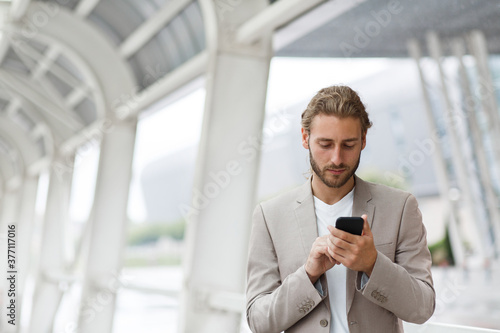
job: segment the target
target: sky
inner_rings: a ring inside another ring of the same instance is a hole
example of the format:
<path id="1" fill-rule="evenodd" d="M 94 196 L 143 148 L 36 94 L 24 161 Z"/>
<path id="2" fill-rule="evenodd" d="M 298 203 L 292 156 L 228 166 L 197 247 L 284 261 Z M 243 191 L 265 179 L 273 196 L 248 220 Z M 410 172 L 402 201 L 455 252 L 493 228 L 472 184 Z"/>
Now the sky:
<path id="1" fill-rule="evenodd" d="M 151 162 L 159 158 L 197 143 L 199 139 L 202 125 L 205 90 L 201 88 L 169 105 L 140 119 L 138 126 L 130 194 L 128 214 L 132 221 L 141 221 L 145 219 L 146 212 L 139 181 L 143 168 Z M 266 113 L 272 113 L 293 104 L 310 99 L 318 90 L 329 85 L 342 83 L 346 84 L 381 71 L 390 66 L 390 61 L 386 59 L 355 60 L 351 59 L 313 58 L 273 58 L 270 69 L 266 107 Z M 87 217 L 92 204 L 92 197 L 97 169 L 99 151 L 97 146 L 86 147 L 79 155 L 75 167 L 74 183 L 70 208 L 70 214 L 73 219 L 79 221 L 84 221 Z"/>

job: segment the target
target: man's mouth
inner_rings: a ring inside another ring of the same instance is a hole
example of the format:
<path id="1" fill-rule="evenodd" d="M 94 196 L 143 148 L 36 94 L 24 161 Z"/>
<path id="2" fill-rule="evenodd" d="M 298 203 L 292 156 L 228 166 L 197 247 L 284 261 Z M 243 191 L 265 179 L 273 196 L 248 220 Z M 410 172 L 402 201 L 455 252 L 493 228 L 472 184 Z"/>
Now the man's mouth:
<path id="1" fill-rule="evenodd" d="M 346 169 L 327 169 L 331 174 L 335 175 L 339 175 L 343 173 Z"/>

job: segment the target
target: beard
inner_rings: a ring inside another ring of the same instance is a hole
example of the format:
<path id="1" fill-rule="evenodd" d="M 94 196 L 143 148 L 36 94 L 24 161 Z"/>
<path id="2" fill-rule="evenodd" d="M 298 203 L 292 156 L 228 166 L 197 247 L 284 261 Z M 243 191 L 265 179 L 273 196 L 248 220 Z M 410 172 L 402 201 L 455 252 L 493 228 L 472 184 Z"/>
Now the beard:
<path id="1" fill-rule="evenodd" d="M 338 165 L 333 164 L 327 165 L 321 169 L 313 157 L 310 148 L 309 153 L 311 167 L 313 171 L 320 179 L 325 185 L 331 188 L 340 188 L 346 184 L 349 180 L 355 173 L 359 165 L 361 152 L 356 163 L 354 167 L 351 167 L 342 163 Z M 345 169 L 344 173 L 340 175 L 330 175 L 328 169 Z"/>

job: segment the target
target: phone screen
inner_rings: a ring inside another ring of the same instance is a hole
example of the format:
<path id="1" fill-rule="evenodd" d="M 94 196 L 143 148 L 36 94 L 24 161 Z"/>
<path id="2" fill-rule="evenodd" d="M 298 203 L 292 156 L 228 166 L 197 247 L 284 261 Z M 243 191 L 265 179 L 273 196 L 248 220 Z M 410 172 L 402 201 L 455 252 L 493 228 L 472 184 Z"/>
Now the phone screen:
<path id="1" fill-rule="evenodd" d="M 339 217 L 336 222 L 335 227 L 338 229 L 357 235 L 361 235 L 362 233 L 364 221 L 361 217 Z"/>

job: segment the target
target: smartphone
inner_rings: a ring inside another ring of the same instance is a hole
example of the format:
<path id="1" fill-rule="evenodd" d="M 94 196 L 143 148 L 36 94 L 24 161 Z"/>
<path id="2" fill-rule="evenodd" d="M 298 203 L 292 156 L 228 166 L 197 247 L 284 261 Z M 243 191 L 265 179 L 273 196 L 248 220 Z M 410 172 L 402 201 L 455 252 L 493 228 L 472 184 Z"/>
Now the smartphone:
<path id="1" fill-rule="evenodd" d="M 335 227 L 338 229 L 357 235 L 361 235 L 363 230 L 364 220 L 360 217 L 339 217 L 336 221 Z"/>

